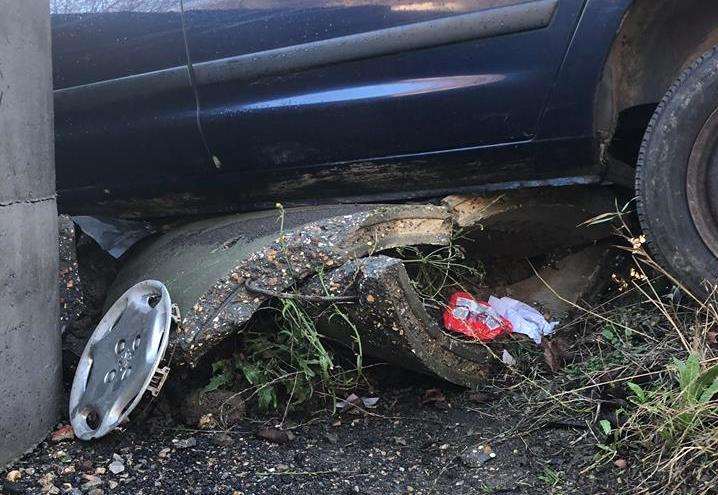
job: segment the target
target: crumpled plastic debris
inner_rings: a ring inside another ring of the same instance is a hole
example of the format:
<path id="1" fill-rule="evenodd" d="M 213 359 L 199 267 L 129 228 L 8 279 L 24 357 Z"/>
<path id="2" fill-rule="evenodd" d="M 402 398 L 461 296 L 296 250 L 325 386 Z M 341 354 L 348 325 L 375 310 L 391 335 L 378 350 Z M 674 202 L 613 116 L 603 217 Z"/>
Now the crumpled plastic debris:
<path id="1" fill-rule="evenodd" d="M 102 217 L 80 216 L 73 216 L 72 219 L 82 230 L 87 235 L 96 241 L 101 248 L 106 251 L 115 258 L 119 258 L 130 248 L 135 244 L 146 237 L 156 232 L 149 222 Z"/>
<path id="2" fill-rule="evenodd" d="M 498 298 L 491 296 L 488 301 L 488 305 L 504 318 L 511 322 L 513 332 L 523 334 L 529 336 L 535 343 L 540 345 L 543 336 L 552 334 L 559 323 L 558 321 L 548 322 L 538 310 L 520 301 L 507 297 Z"/>
<path id="3" fill-rule="evenodd" d="M 526 335 L 532 339 L 535 343 L 540 345 L 543 336 L 552 334 L 559 322 L 548 322 L 538 310 L 520 301 L 507 297 L 498 298 L 491 296 L 488 302 L 480 301 L 467 292 L 455 292 L 451 297 L 443 315 L 444 326 L 448 330 L 462 334 L 474 339 L 484 341 L 490 341 L 502 335 L 514 332 Z"/>
<path id="4" fill-rule="evenodd" d="M 518 364 L 518 362 L 505 348 L 502 353 L 502 362 L 508 366 L 514 366 Z"/>
<path id="5" fill-rule="evenodd" d="M 362 406 L 366 408 L 371 408 L 376 407 L 379 400 L 379 398 L 360 397 L 353 393 L 346 398 L 346 399 L 338 401 L 336 404 L 336 408 L 339 409 L 352 408 L 356 406 Z"/>
<path id="6" fill-rule="evenodd" d="M 444 326 L 448 330 L 465 335 L 471 338 L 483 341 L 489 341 L 512 331 L 511 323 L 496 312 L 488 303 L 476 300 L 471 294 L 464 292 L 457 292 L 451 295 L 448 306 L 443 315 Z"/>

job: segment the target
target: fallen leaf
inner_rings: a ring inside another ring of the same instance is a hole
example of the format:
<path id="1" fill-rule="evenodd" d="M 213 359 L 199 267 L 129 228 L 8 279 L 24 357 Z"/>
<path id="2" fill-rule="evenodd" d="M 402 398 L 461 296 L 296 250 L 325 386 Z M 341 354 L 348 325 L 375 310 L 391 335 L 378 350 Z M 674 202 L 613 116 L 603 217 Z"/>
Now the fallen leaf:
<path id="1" fill-rule="evenodd" d="M 440 388 L 434 388 L 433 389 L 429 389 L 425 391 L 422 399 L 422 404 L 426 404 L 442 402 L 446 402 L 446 398 Z"/>
<path id="2" fill-rule="evenodd" d="M 356 394 L 352 393 L 347 398 L 340 401 L 336 404 L 336 408 L 343 409 L 353 405 L 356 406 L 360 404 L 360 398 Z"/>
<path id="3" fill-rule="evenodd" d="M 219 425 L 211 412 L 200 417 L 198 424 L 199 429 L 216 429 Z"/>
<path id="4" fill-rule="evenodd" d="M 475 403 L 486 403 L 492 401 L 493 397 L 489 394 L 481 392 L 470 392 L 468 396 L 469 400 Z"/>
<path id="5" fill-rule="evenodd" d="M 363 397 L 361 398 L 363 405 L 367 408 L 371 408 L 376 407 L 377 402 L 378 404 L 379 398 L 377 397 L 373 397 L 369 398 Z"/>
<path id="6" fill-rule="evenodd" d="M 51 438 L 52 442 L 58 443 L 67 440 L 74 440 L 75 436 L 73 429 L 71 425 L 62 426 L 52 433 Z"/>
<path id="7" fill-rule="evenodd" d="M 336 403 L 337 410 L 338 409 L 349 411 L 358 414 L 362 412 L 364 408 L 374 408 L 379 401 L 379 397 L 360 397 L 353 393 L 346 398 Z"/>
<path id="8" fill-rule="evenodd" d="M 273 443 L 282 444 L 291 442 L 296 436 L 290 431 L 286 430 L 281 430 L 277 428 L 273 427 L 266 427 L 258 430 L 257 433 L 257 437 L 268 441 Z"/>
<path id="9" fill-rule="evenodd" d="M 542 341 L 542 345 L 544 352 L 544 358 L 550 369 L 555 372 L 562 368 L 567 356 L 566 346 L 562 339 L 555 338 L 553 339 L 545 339 Z"/>

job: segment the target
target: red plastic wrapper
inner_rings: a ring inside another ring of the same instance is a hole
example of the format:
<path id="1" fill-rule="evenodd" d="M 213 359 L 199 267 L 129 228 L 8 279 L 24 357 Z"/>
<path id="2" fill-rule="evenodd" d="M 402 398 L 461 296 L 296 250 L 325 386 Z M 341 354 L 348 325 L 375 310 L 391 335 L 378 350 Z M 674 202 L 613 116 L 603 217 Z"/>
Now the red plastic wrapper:
<path id="1" fill-rule="evenodd" d="M 444 326 L 448 330 L 462 334 L 476 340 L 489 341 L 501 336 L 512 332 L 512 326 L 509 321 L 501 316 L 486 302 L 476 300 L 471 294 L 464 292 L 456 292 L 450 297 L 449 304 L 443 315 Z"/>

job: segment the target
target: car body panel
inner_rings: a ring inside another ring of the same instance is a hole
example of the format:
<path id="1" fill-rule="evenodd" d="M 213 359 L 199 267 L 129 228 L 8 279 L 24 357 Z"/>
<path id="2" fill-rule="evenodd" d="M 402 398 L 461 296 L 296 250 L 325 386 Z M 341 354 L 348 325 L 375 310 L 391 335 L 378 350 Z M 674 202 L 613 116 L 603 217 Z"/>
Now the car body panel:
<path id="1" fill-rule="evenodd" d="M 86 88 L 100 81 L 112 82 L 124 77 L 187 63 L 179 4 L 176 0 L 128 0 L 124 1 L 86 0 L 52 0 L 51 9 L 55 96 L 55 146 L 58 196 L 64 210 L 90 213 L 103 198 L 112 197 L 115 187 L 122 184 L 162 183 L 168 172 L 168 167 L 160 168 L 154 164 L 174 163 L 172 174 L 182 174 L 190 171 L 182 168 L 195 161 L 206 161 L 206 151 L 197 132 L 194 97 L 189 79 L 185 78 L 179 87 L 154 95 L 138 94 L 116 101 L 100 99 L 84 107 L 63 104 L 57 93 L 77 87 L 80 101 L 90 98 Z"/>
<path id="2" fill-rule="evenodd" d="M 186 59 L 179 4 L 177 0 L 141 0 L 124 2 L 96 0 L 51 0 L 51 10 L 54 89 L 60 89 L 144 73 L 186 64 Z"/>
<path id="3" fill-rule="evenodd" d="M 528 140 L 534 136 L 539 115 L 573 29 L 582 1 L 564 0 L 547 28 L 378 57 L 256 80 L 252 83 L 231 81 L 199 87 L 202 104 L 202 118 L 210 146 L 225 166 L 225 172 L 253 169 L 297 167 L 439 151 Z M 198 52 L 206 58 L 209 46 L 224 45 L 224 55 L 238 55 L 245 51 L 243 40 L 273 38 L 263 35 L 270 23 L 279 38 L 290 32 L 284 43 L 296 41 L 296 33 L 316 33 L 321 25 L 343 25 L 345 32 L 393 27 L 405 17 L 390 15 L 393 7 L 411 7 L 405 0 L 392 0 L 380 5 L 287 9 L 283 6 L 261 15 L 243 7 L 224 11 L 229 19 L 223 22 L 237 27 L 220 30 L 220 40 L 233 39 L 227 32 L 244 32 L 244 37 L 237 36 L 235 54 L 224 44 L 207 37 L 194 38 L 192 26 L 201 12 L 187 11 L 188 36 L 194 59 Z M 277 45 L 277 39 L 266 43 L 254 42 L 259 52 Z M 487 2 L 473 2 L 474 10 L 480 10 Z M 421 6 L 442 5 L 447 2 L 427 2 Z M 437 17 L 441 13 L 430 10 L 420 11 Z"/>
<path id="4" fill-rule="evenodd" d="M 543 112 L 537 136 L 540 140 L 561 138 L 595 136 L 594 124 L 596 112 L 602 110 L 596 107 L 599 81 L 604 71 L 604 65 L 622 22 L 634 0 L 588 0 L 571 40 L 550 98 Z"/>
<path id="5" fill-rule="evenodd" d="M 593 109 L 590 105 L 606 54 L 628 2 L 591 0 L 475 0 L 417 2 L 405 0 L 200 0 L 186 0 L 183 20 L 179 1 L 166 0 L 162 11 L 110 12 L 89 12 L 76 19 L 54 17 L 55 64 L 79 64 L 83 69 L 55 68 L 58 187 L 60 207 L 67 212 L 143 217 L 257 209 L 281 201 L 292 204 L 363 200 L 398 200 L 452 192 L 596 182 L 601 180 L 595 158 L 595 141 L 590 131 Z M 500 20 L 509 29 L 515 9 L 556 4 L 547 26 L 478 39 L 443 40 L 411 46 L 413 38 L 470 17 L 472 21 L 501 11 L 512 14 Z M 570 106 L 565 95 L 569 78 L 582 80 L 578 98 Z M 187 62 L 181 40 L 184 19 L 191 64 Z M 381 39 L 408 49 L 392 52 L 376 42 Z M 122 44 L 121 26 L 133 18 Z M 92 58 L 115 59 L 117 67 Z M 572 122 L 570 127 L 560 124 L 563 117 Z"/>

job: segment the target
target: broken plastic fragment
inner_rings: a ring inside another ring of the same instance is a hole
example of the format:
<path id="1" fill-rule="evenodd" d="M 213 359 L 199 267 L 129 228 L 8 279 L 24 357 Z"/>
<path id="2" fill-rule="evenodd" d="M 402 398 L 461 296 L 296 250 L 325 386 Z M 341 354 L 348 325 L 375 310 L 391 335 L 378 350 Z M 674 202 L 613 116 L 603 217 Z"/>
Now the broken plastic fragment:
<path id="1" fill-rule="evenodd" d="M 96 241 L 101 248 L 115 258 L 119 258 L 129 249 L 139 241 L 156 232 L 149 222 L 103 217 L 81 216 L 73 216 L 72 219 L 82 230 L 87 235 Z"/>
<path id="2" fill-rule="evenodd" d="M 549 322 L 545 319 L 541 313 L 534 308 L 524 303 L 508 297 L 497 298 L 492 295 L 487 303 L 500 315 L 512 323 L 513 332 L 523 334 L 529 336 L 535 343 L 540 345 L 543 336 L 552 334 L 559 322 L 555 321 Z"/>
<path id="3" fill-rule="evenodd" d="M 346 399 L 338 401 L 336 405 L 337 409 L 342 409 L 356 406 L 361 404 L 366 408 L 371 408 L 376 407 L 379 400 L 378 396 L 373 398 L 365 397 L 359 397 L 355 394 L 351 393 Z"/>

